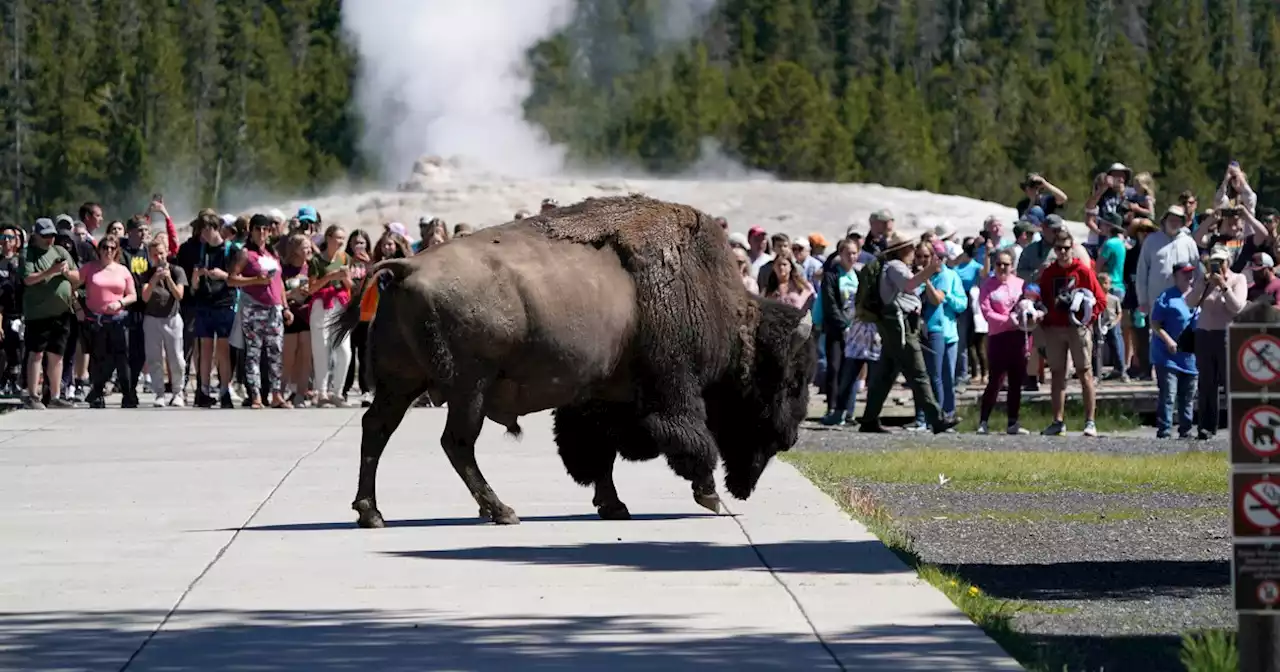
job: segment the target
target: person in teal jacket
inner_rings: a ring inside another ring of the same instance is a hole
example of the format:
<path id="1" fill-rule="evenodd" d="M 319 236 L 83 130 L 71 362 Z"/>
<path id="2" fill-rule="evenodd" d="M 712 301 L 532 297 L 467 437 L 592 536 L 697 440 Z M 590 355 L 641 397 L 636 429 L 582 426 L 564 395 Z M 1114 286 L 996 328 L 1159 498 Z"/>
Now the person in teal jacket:
<path id="1" fill-rule="evenodd" d="M 952 418 L 956 411 L 955 380 L 956 362 L 959 338 L 957 317 L 968 307 L 969 300 L 961 278 L 955 271 L 944 264 L 938 272 L 917 289 L 924 307 L 922 316 L 926 325 L 921 334 L 925 340 L 925 364 L 935 396 L 939 401 L 945 417 Z M 925 244 L 916 249 L 915 264 L 922 266 L 929 264 L 935 253 L 932 246 Z M 923 412 L 917 408 L 917 428 L 924 425 Z"/>

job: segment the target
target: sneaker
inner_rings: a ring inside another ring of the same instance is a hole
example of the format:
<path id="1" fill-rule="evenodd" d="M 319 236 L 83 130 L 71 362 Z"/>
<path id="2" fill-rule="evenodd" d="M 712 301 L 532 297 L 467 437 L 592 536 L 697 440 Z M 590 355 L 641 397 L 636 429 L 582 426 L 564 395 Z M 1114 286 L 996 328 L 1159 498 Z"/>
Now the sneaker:
<path id="1" fill-rule="evenodd" d="M 955 433 L 954 428 L 959 421 L 953 417 L 951 418 L 942 418 L 931 428 L 933 434 Z"/>
<path id="2" fill-rule="evenodd" d="M 48 406 L 52 408 L 67 409 L 75 408 L 75 402 L 59 397 L 57 398 L 50 399 Z"/>
<path id="3" fill-rule="evenodd" d="M 984 421 L 979 423 L 976 433 L 980 435 L 985 435 L 989 434 L 988 422 Z"/>
<path id="4" fill-rule="evenodd" d="M 345 398 L 337 394 L 333 394 L 328 400 L 329 404 L 337 408 L 348 408 L 349 404 Z"/>
<path id="5" fill-rule="evenodd" d="M 373 398 L 371 393 L 367 392 L 362 392 L 360 396 L 360 407 L 371 407 Z"/>
<path id="6" fill-rule="evenodd" d="M 1061 421 L 1056 421 L 1040 433 L 1044 436 L 1062 436 L 1066 434 L 1065 426 L 1065 422 Z"/>
<path id="7" fill-rule="evenodd" d="M 828 411 L 828 413 L 823 416 L 820 421 L 822 425 L 831 426 L 841 424 L 841 414 L 837 411 Z"/>
<path id="8" fill-rule="evenodd" d="M 32 410 L 46 410 L 46 406 L 38 397 L 32 396 L 28 396 L 23 399 L 25 408 Z"/>
<path id="9" fill-rule="evenodd" d="M 156 394 L 153 402 L 153 406 L 157 408 L 161 408 L 167 406 L 167 400 L 163 392 L 161 392 Z"/>
<path id="10" fill-rule="evenodd" d="M 175 393 L 170 396 L 167 405 L 171 407 L 179 407 L 177 408 L 185 407 L 185 402 L 183 398 L 180 394 Z"/>
<path id="11" fill-rule="evenodd" d="M 1095 422 L 1092 420 L 1087 421 L 1083 430 L 1083 436 L 1090 437 L 1098 437 L 1098 431 Z"/>
<path id="12" fill-rule="evenodd" d="M 1006 430 L 1006 434 L 1011 435 L 1028 435 L 1030 432 L 1026 429 L 1021 427 L 1019 423 L 1015 423 L 1008 426 Z"/>
<path id="13" fill-rule="evenodd" d="M 1214 438 L 1214 433 L 1206 429 L 1200 429 L 1197 434 L 1196 439 L 1200 441 L 1206 441 Z"/>
<path id="14" fill-rule="evenodd" d="M 1172 435 L 1170 431 L 1166 429 L 1162 429 L 1157 431 L 1156 438 L 1159 439 L 1169 439 Z"/>
<path id="15" fill-rule="evenodd" d="M 229 391 L 224 390 L 220 397 L 220 405 L 222 409 L 235 409 L 235 404 Z"/>

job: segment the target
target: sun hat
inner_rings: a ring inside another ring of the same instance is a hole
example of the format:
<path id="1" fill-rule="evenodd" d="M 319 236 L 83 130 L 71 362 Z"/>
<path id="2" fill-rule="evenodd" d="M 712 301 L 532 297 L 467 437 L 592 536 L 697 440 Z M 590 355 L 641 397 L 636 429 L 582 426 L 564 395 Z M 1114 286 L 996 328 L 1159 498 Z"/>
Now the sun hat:
<path id="1" fill-rule="evenodd" d="M 949 221 L 943 221 L 934 228 L 934 232 L 937 238 L 943 241 L 947 241 L 957 234 L 957 228 Z"/>
<path id="2" fill-rule="evenodd" d="M 886 240 L 882 253 L 886 255 L 906 247 L 914 245 L 918 242 L 918 238 L 909 236 L 899 231 L 894 231 L 889 234 Z"/>

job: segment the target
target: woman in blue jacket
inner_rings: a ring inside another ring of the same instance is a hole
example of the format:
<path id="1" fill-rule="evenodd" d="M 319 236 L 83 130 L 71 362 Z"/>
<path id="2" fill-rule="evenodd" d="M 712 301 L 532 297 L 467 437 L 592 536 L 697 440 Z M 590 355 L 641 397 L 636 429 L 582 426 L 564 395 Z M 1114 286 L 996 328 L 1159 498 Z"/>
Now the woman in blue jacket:
<path id="1" fill-rule="evenodd" d="M 948 418 L 954 417 L 956 409 L 955 382 L 954 378 L 959 338 L 957 318 L 968 306 L 968 297 L 959 274 L 945 265 L 917 290 L 924 305 L 923 314 L 925 325 L 921 335 L 925 338 L 925 362 L 935 396 L 939 400 L 944 416 Z M 933 259 L 935 251 L 932 245 L 920 244 L 915 255 L 915 263 L 921 267 L 928 265 Z M 924 418 L 921 410 L 917 408 L 917 427 L 924 427 Z"/>

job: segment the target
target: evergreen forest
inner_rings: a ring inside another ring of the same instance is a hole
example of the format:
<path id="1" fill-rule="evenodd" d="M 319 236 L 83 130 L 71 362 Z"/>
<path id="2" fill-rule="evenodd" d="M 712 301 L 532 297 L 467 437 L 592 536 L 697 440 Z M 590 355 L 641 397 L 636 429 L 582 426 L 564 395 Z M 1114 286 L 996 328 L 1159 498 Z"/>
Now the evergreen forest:
<path id="1" fill-rule="evenodd" d="M 689 30 L 673 36 L 668 14 L 673 0 L 582 0 L 566 30 L 530 49 L 527 61 L 534 85 L 524 111 L 581 164 L 628 162 L 660 175 L 680 172 L 696 162 L 702 139 L 711 138 L 740 163 L 789 179 L 874 182 L 1013 203 L 1021 196 L 1016 184 L 1027 170 L 1040 172 L 1072 196 L 1066 215 L 1078 218 L 1093 175 L 1114 160 L 1155 175 L 1162 208 L 1182 189 L 1194 189 L 1205 203 L 1230 160 L 1239 160 L 1263 203 L 1280 204 L 1280 7 L 1270 1 L 1089 0 L 720 0 Z M 341 36 L 341 0 L 13 0 L 0 4 L 0 130 L 0 218 L 73 211 L 84 200 L 136 208 L 158 184 L 186 184 L 202 205 L 226 206 L 245 192 L 306 194 L 342 178 L 369 178 L 370 164 L 360 153 L 360 117 L 352 101 L 358 58 Z"/>

